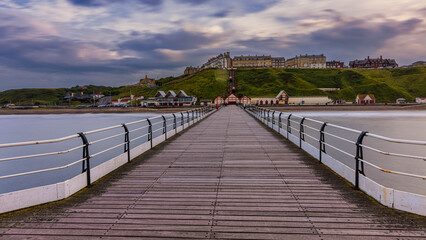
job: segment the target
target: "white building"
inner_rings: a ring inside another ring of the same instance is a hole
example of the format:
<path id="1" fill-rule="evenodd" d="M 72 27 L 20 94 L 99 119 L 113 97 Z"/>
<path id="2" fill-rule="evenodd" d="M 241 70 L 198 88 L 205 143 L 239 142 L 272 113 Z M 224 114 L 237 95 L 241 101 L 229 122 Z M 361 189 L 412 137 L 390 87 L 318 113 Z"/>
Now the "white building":
<path id="1" fill-rule="evenodd" d="M 426 98 L 424 97 L 420 97 L 416 98 L 416 103 L 426 103 Z"/>

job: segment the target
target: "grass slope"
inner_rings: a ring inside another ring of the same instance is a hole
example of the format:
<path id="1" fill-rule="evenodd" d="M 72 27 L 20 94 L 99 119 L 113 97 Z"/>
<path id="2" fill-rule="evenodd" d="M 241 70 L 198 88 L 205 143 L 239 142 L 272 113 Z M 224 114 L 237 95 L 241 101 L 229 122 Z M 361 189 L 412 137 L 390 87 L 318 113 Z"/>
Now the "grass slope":
<path id="1" fill-rule="evenodd" d="M 238 70 L 236 76 L 240 94 L 245 94 L 251 97 L 270 96 L 275 96 L 279 91 L 284 90 L 291 96 L 310 96 L 327 95 L 334 99 L 343 99 L 347 101 L 354 101 L 357 94 L 361 94 L 370 93 L 375 95 L 378 102 L 395 102 L 396 99 L 401 97 L 405 98 L 409 101 L 413 101 L 415 97 L 426 96 L 426 67 L 416 67 L 418 68 L 398 69 L 346 69 L 342 70 L 328 69 L 264 69 Z M 323 92 L 317 88 L 340 88 L 340 91 L 330 92 Z"/>
<path id="2" fill-rule="evenodd" d="M 426 67 L 417 67 L 404 69 L 346 69 L 342 70 L 326 69 L 259 69 L 237 70 L 235 75 L 237 82 L 237 92 L 239 96 L 244 94 L 250 97 L 275 97 L 282 89 L 292 96 L 312 96 L 327 95 L 334 99 L 342 99 L 353 102 L 357 94 L 371 93 L 375 95 L 378 102 L 394 102 L 398 98 L 403 97 L 412 102 L 417 97 L 426 97 Z M 223 96 L 228 93 L 227 86 L 228 74 L 226 70 L 209 69 L 192 76 L 185 75 L 160 79 L 158 82 L 160 86 L 149 88 L 137 85 L 117 87 L 87 86 L 86 93 L 101 92 L 106 95 L 114 95 L 114 99 L 131 95 L 142 95 L 146 98 L 154 96 L 157 91 L 161 90 L 165 91 L 172 90 L 176 91 L 183 90 L 188 94 L 196 96 L 200 99 L 213 99 L 218 96 Z M 62 100 L 67 91 L 78 92 L 82 90 L 77 86 L 69 89 L 64 88 L 50 89 L 19 89 L 0 92 L 0 105 L 11 102 L 17 104 L 52 104 Z M 317 88 L 339 88 L 342 90 L 331 92 L 323 92 Z"/>
<path id="3" fill-rule="evenodd" d="M 146 97 L 144 98 L 153 97 L 156 92 L 161 90 L 166 92 L 173 89 L 176 93 L 180 90 L 184 90 L 188 95 L 198 96 L 198 99 L 214 99 L 215 97 L 224 95 L 226 93 L 227 85 L 227 80 L 228 74 L 226 70 L 217 70 L 214 69 L 210 70 L 206 70 L 198 74 L 188 78 L 181 76 L 174 79 L 170 78 L 167 78 L 167 84 L 160 86 L 152 88 L 148 88 L 144 86 L 128 86 L 120 88 L 120 94 L 116 98 L 125 96 L 129 96 L 130 92 L 135 95 L 141 95 Z M 179 80 L 180 77 L 183 80 Z"/>

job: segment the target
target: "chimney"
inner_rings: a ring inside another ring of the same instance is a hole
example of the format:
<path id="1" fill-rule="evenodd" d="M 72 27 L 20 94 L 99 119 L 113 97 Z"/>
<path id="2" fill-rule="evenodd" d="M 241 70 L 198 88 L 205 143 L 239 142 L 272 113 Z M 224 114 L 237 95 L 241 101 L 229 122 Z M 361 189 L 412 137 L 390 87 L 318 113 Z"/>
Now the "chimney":
<path id="1" fill-rule="evenodd" d="M 382 61 L 382 55 L 380 55 L 380 61 Z"/>
<path id="2" fill-rule="evenodd" d="M 369 60 L 369 56 L 368 55 L 367 60 Z"/>

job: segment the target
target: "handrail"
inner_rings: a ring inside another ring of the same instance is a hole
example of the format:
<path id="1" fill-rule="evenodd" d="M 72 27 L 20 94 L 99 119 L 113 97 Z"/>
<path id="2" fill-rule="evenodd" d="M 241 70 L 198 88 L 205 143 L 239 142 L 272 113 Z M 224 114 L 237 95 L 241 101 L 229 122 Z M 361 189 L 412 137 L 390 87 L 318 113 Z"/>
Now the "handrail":
<path id="1" fill-rule="evenodd" d="M 343 153 L 348 156 L 355 158 L 356 162 L 355 181 L 355 188 L 358 188 L 359 174 L 364 174 L 364 163 L 377 169 L 383 172 L 419 178 L 425 180 L 426 180 L 426 176 L 384 169 L 364 159 L 363 158 L 363 148 L 384 155 L 414 159 L 426 161 L 426 156 L 420 156 L 398 153 L 386 152 L 362 143 L 365 137 L 369 137 L 388 142 L 423 146 L 426 145 L 426 141 L 399 139 L 387 137 L 358 130 L 324 122 L 314 119 L 305 117 L 291 113 L 286 113 L 280 112 L 278 121 L 281 123 L 277 131 L 281 132 L 281 129 L 287 132 L 287 138 L 291 135 L 297 137 L 298 134 L 299 147 L 301 148 L 305 141 L 304 137 L 305 135 L 315 140 L 319 140 L 303 131 L 306 127 L 321 134 L 320 137 L 319 159 L 321 163 L 322 153 L 325 152 L 325 146 Z M 265 113 L 271 110 L 261 107 L 248 105 L 243 108 L 257 118 L 262 119 L 264 123 L 273 125 L 269 117 Z M 329 143 L 325 142 L 325 136 L 329 136 L 356 146 L 356 155 L 351 154 Z M 345 135 L 341 136 L 326 131 L 325 126 L 357 134 L 359 135 L 358 141 L 354 141 L 345 137 Z M 305 124 L 306 121 L 322 124 L 321 128 L 316 128 Z M 291 132 L 291 129 L 299 133 L 296 135 Z M 292 123 L 298 125 L 299 129 L 295 128 Z M 283 115 L 287 115 L 285 118 L 281 117 Z M 284 122 L 288 123 L 283 126 Z M 296 119 L 300 119 L 300 121 L 294 120 Z M 359 169 L 359 164 L 362 167 Z M 288 121 L 281 121 L 285 119 Z"/>
<path id="2" fill-rule="evenodd" d="M 68 153 L 83 148 L 83 159 L 67 164 L 62 166 L 18 173 L 2 176 L 0 178 L 1 179 L 26 175 L 62 169 L 67 168 L 80 162 L 83 162 L 83 171 L 87 170 L 88 178 L 88 186 L 90 183 L 90 170 L 89 159 L 122 146 L 124 145 L 130 162 L 130 143 L 137 140 L 148 136 L 152 148 L 152 134 L 163 130 L 162 135 L 166 136 L 168 127 L 173 125 L 172 130 L 177 132 L 176 119 L 176 113 L 170 113 L 140 120 L 93 130 L 54 139 L 20 142 L 0 144 L 0 148 L 5 148 L 43 144 L 56 143 L 61 142 L 80 137 L 83 139 L 83 144 L 66 150 L 59 151 L 10 157 L 4 158 L 0 158 L 0 162 L 10 161 L 15 160 L 49 156 Z M 207 107 L 196 108 L 188 111 L 181 112 L 183 121 L 179 126 L 183 128 L 184 124 L 192 125 L 199 120 L 215 109 Z M 108 140 L 119 137 L 125 135 L 124 142 L 118 144 L 99 151 L 90 155 L 88 153 L 89 146 Z M 98 139 L 97 140 L 87 141 L 86 135 L 109 131 L 118 128 L 123 129 L 124 126 L 125 131 L 121 133 L 115 134 Z M 129 138 L 129 134 L 147 128 L 152 131 L 136 136 L 131 139 Z M 129 131 L 130 130 L 126 127 L 130 125 L 140 124 L 148 121 L 149 125 L 137 127 Z M 167 124 L 167 120 L 173 120 L 174 122 L 168 125 Z M 183 113 L 187 114 L 187 120 L 183 118 Z M 152 121 L 157 119 L 161 119 L 161 121 L 152 123 Z M 193 112 L 191 118 L 189 116 L 189 112 Z M 162 126 L 155 129 L 151 129 L 159 125 Z"/>

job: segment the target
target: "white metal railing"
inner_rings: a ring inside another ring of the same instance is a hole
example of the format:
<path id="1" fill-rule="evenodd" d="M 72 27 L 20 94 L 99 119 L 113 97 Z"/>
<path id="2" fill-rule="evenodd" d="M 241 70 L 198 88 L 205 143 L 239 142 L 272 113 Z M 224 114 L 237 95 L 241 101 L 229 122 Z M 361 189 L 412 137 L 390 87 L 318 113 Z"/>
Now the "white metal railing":
<path id="1" fill-rule="evenodd" d="M 363 143 L 365 138 L 368 137 L 392 143 L 426 146 L 426 141 L 408 140 L 391 138 L 349 128 L 340 126 L 293 114 L 280 112 L 278 118 L 274 115 L 278 112 L 273 110 L 251 105 L 245 107 L 247 111 L 257 118 L 273 125 L 278 125 L 280 131 L 285 128 L 287 130 L 287 139 L 293 130 L 299 133 L 299 147 L 301 148 L 306 136 L 319 143 L 318 153 L 320 162 L 323 154 L 325 153 L 325 146 L 333 149 L 355 159 L 355 179 L 354 183 L 356 189 L 359 189 L 359 175 L 361 174 L 365 175 L 364 170 L 364 164 L 376 169 L 385 173 L 401 175 L 426 180 L 426 176 L 422 175 L 386 169 L 371 162 L 363 159 L 363 149 L 367 149 L 382 155 L 421 160 L 426 161 L 426 156 L 421 156 L 399 153 L 383 151 L 375 147 L 369 146 Z M 324 141 L 324 137 L 325 135 L 353 145 L 356 151 L 355 155 L 347 152 L 339 147 Z M 325 131 L 325 127 L 337 129 L 359 135 L 357 141 L 346 138 L 344 133 L 342 136 Z M 306 133 L 303 129 L 308 128 L 313 131 L 320 134 L 320 138 L 315 137 Z M 316 128 L 308 125 L 304 122 L 307 121 L 321 125 L 321 128 Z"/>
<path id="2" fill-rule="evenodd" d="M 209 107 L 203 107 L 183 112 L 175 113 L 163 115 L 122 124 L 80 133 L 60 138 L 46 140 L 22 142 L 12 143 L 0 144 L 0 148 L 10 148 L 43 144 L 47 144 L 63 142 L 68 140 L 81 138 L 83 143 L 82 145 L 59 151 L 33 154 L 10 157 L 0 157 L 0 162 L 34 158 L 65 154 L 81 149 L 83 149 L 83 158 L 71 162 L 60 166 L 42 169 L 11 174 L 0 176 L 0 179 L 10 178 L 38 173 L 58 170 L 67 168 L 79 163 L 83 163 L 83 172 L 87 172 L 87 185 L 91 185 L 90 174 L 90 160 L 97 156 L 118 148 L 124 146 L 124 153 L 127 153 L 129 163 L 130 161 L 130 143 L 148 136 L 147 142 L 151 142 L 152 149 L 153 134 L 161 132 L 160 135 L 164 135 L 167 140 L 167 132 L 171 130 L 175 130 L 180 126 L 184 127 L 185 124 L 189 124 L 199 120 L 208 114 L 213 109 Z M 108 140 L 124 136 L 125 141 L 101 150 L 95 153 L 89 154 L 89 150 L 90 146 L 102 143 Z M 88 141 L 86 136 L 98 133 L 103 133 L 111 130 L 124 128 L 125 132 L 115 134 L 91 141 Z M 136 128 L 129 131 L 127 127 L 136 125 L 139 124 L 147 124 Z M 130 139 L 130 132 L 136 136 Z M 168 120 L 173 123 L 167 124 Z M 147 131 L 140 132 L 147 129 Z"/>

